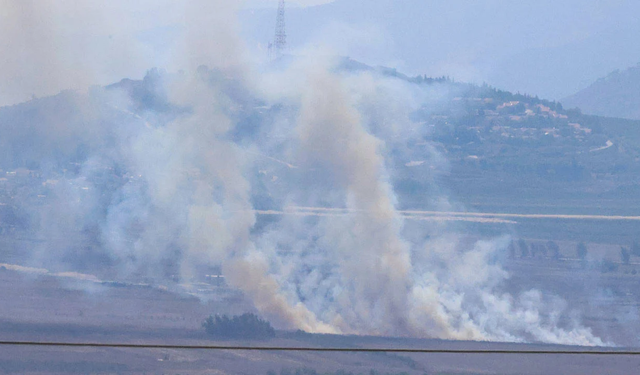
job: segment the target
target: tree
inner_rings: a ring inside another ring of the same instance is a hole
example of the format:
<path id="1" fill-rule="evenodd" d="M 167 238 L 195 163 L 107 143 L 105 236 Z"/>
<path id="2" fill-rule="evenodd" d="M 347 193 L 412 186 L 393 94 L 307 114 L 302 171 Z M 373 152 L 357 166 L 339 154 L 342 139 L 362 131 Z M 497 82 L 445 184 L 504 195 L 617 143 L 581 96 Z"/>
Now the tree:
<path id="1" fill-rule="evenodd" d="M 630 250 L 624 247 L 621 247 L 621 259 L 624 264 L 629 264 L 630 262 L 631 255 Z"/>
<path id="2" fill-rule="evenodd" d="M 551 256 L 555 259 L 560 259 L 560 249 L 556 242 L 550 240 L 550 241 L 547 242 L 547 247 L 551 253 Z"/>
<path id="3" fill-rule="evenodd" d="M 251 313 L 246 313 L 242 315 L 230 318 L 225 315 L 221 315 L 210 316 L 201 324 L 207 333 L 217 338 L 230 339 L 267 339 L 275 337 L 275 331 L 268 321 L 266 321 Z"/>
<path id="4" fill-rule="evenodd" d="M 518 242 L 519 248 L 520 248 L 521 256 L 522 258 L 530 256 L 529 255 L 529 248 L 525 240 L 524 239 L 520 239 Z"/>
<path id="5" fill-rule="evenodd" d="M 635 256 L 640 256 L 640 244 L 637 242 L 633 242 L 632 246 L 631 247 L 631 253 Z"/>
<path id="6" fill-rule="evenodd" d="M 546 258 L 548 255 L 548 250 L 544 243 L 540 243 L 538 244 L 539 250 L 542 254 L 542 256 Z"/>
<path id="7" fill-rule="evenodd" d="M 532 257 L 536 257 L 539 255 L 543 256 L 541 257 L 546 257 L 547 255 L 547 248 L 544 243 L 538 242 L 534 242 L 530 244 L 530 249 L 531 255 Z"/>
<path id="8" fill-rule="evenodd" d="M 588 251 L 586 244 L 584 242 L 580 242 L 577 246 L 576 249 L 578 258 L 584 261 L 586 258 Z"/>

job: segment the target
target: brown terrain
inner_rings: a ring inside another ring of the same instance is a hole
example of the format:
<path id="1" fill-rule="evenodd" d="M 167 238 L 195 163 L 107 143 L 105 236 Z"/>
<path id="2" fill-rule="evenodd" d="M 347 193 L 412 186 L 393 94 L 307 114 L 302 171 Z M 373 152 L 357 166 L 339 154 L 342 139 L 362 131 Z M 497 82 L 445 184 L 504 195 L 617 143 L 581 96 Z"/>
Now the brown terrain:
<path id="1" fill-rule="evenodd" d="M 201 345 L 237 345 L 291 347 L 308 347 L 466 349 L 562 350 L 575 348 L 551 345 L 445 341 L 441 340 L 323 335 L 279 331 L 276 338 L 268 341 L 213 341 L 199 325 L 210 314 L 237 314 L 252 310 L 251 304 L 239 294 L 224 287 L 201 284 L 199 291 L 207 291 L 207 302 L 186 293 L 191 287 L 183 286 L 181 290 L 146 284 L 107 283 L 79 274 L 50 274 L 45 271 L 5 265 L 0 268 L 0 340 L 14 340 Z M 314 370 L 320 373 L 337 373 L 369 374 L 373 371 L 382 374 L 628 374 L 640 371 L 640 357 L 624 356 L 469 354 L 324 353 L 312 352 L 267 352 L 220 350 L 216 351 L 196 350 L 83 348 L 51 348 L 4 346 L 0 352 L 0 373 L 15 374 L 262 374 Z M 620 346 L 631 347 L 637 344 L 638 277 L 630 272 L 640 266 L 636 264 L 621 265 L 616 272 L 604 274 L 571 258 L 574 243 L 559 242 L 563 254 L 561 260 L 539 259 L 517 259 L 507 261 L 506 267 L 512 275 L 505 289 L 537 288 L 563 297 L 571 308 L 580 312 L 582 322 L 603 338 Z M 604 256 L 616 248 L 605 246 L 591 249 L 592 257 Z"/>

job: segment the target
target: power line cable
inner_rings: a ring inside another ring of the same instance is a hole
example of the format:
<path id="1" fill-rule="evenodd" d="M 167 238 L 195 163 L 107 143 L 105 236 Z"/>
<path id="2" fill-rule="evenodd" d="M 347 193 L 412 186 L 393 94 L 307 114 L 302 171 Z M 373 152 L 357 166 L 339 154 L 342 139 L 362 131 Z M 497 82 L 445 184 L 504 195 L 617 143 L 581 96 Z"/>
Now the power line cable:
<path id="1" fill-rule="evenodd" d="M 286 351 L 309 352 L 332 352 L 377 353 L 383 352 L 390 353 L 454 354 L 493 354 L 516 355 L 570 355 L 625 356 L 640 356 L 640 350 L 540 350 L 478 349 L 421 349 L 399 348 L 377 348 L 303 347 L 240 346 L 218 345 L 184 345 L 162 344 L 137 344 L 115 343 L 95 343 L 61 342 L 15 341 L 0 341 L 0 346 L 26 346 L 49 347 L 71 347 L 96 348 L 155 349 L 200 350 L 228 350 L 251 351 Z"/>

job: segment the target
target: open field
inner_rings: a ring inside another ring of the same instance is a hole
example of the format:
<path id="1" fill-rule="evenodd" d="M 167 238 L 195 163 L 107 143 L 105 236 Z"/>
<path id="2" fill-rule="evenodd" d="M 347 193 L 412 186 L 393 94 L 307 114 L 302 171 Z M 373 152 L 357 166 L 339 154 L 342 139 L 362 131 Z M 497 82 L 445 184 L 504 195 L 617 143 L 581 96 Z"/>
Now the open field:
<path id="1" fill-rule="evenodd" d="M 295 374 L 297 370 L 314 370 L 319 373 L 366 374 L 402 374 L 421 375 L 425 374 L 460 375 L 490 374 L 511 375 L 566 374 L 570 375 L 597 374 L 634 374 L 640 366 L 640 359 L 635 357 L 547 355 L 543 357 L 535 355 L 494 355 L 343 353 L 275 352 L 213 351 L 193 351 L 160 349 L 138 350 L 114 349 L 81 349 L 63 350 L 52 348 L 4 348 L 0 355 L 0 373 L 13 374 L 164 374 L 249 374 L 266 375 L 270 372 Z M 381 345 L 401 345 L 405 347 L 472 349 L 553 349 L 552 347 L 479 343 L 445 342 L 425 340 L 379 339 L 349 337 L 341 338 L 340 342 L 354 346 Z M 275 345 L 298 345 L 305 342 L 284 337 L 268 343 Z M 314 340 L 317 346 L 326 346 L 318 341 L 333 341 L 331 337 L 326 340 Z M 200 341 L 195 339 L 182 341 L 192 343 Z"/>
<path id="2" fill-rule="evenodd" d="M 142 350 L 120 349 L 90 349 L 20 348 L 10 347 L 0 352 L 0 373 L 13 374 L 208 374 L 255 374 L 266 375 L 270 370 L 279 373 L 293 372 L 306 368 L 320 373 L 331 372 L 362 374 L 409 374 L 413 375 L 434 374 L 502 374 L 506 375 L 563 374 L 573 375 L 592 374 L 634 374 L 640 366 L 640 358 L 632 357 L 547 355 L 543 357 L 535 355 L 418 354 L 352 353 L 279 352 L 213 351 L 154 349 Z M 442 349 L 555 349 L 555 347 L 506 344 L 447 342 L 428 340 L 413 340 L 346 337 L 339 340 L 341 344 L 357 347 L 377 345 Z M 298 345 L 308 343 L 308 340 L 291 338 L 283 333 L 280 338 L 272 340 L 268 345 Z M 312 345 L 318 347 L 331 346 L 336 337 L 314 337 Z M 179 340 L 183 342 L 198 343 L 204 340 L 195 338 Z M 133 339 L 133 335 L 123 335 L 119 337 Z"/>
<path id="3" fill-rule="evenodd" d="M 151 281 L 125 283 L 102 280 L 100 274 L 53 271 L 27 267 L 26 250 L 44 240 L 6 234 L 0 237 L 3 250 L 0 260 L 0 340 L 10 340 L 116 342 L 203 345 L 216 343 L 206 336 L 200 325 L 209 314 L 238 314 L 254 310 L 249 300 L 230 288 L 205 284 L 179 285 L 158 285 Z M 523 291 L 538 289 L 547 297 L 556 296 L 565 301 L 568 311 L 605 341 L 624 347 L 640 347 L 640 258 L 633 256 L 628 264 L 620 259 L 620 246 L 630 246 L 640 232 L 640 221 L 631 211 L 568 210 L 569 214 L 554 212 L 533 205 L 521 210 L 495 209 L 488 203 L 478 212 L 443 212 L 409 208 L 400 212 L 406 219 L 406 231 L 426 225 L 431 221 L 449 221 L 463 225 L 466 241 L 508 234 L 515 240 L 522 239 L 530 246 L 552 240 L 559 246 L 559 256 L 508 257 L 506 253 L 501 261 L 510 277 L 499 290 L 516 296 Z M 76 348 L 72 349 L 7 347 L 0 350 L 0 374 L 266 374 L 270 369 L 276 372 L 314 369 L 320 373 L 342 371 L 368 375 L 372 369 L 381 374 L 603 374 L 628 374 L 640 370 L 640 357 L 607 357 L 561 356 L 416 354 L 207 351 L 104 349 Z M 219 344 L 338 347 L 375 347 L 500 349 L 562 348 L 558 346 L 445 341 L 441 340 L 311 335 L 280 331 L 275 339 L 265 342 L 223 342 Z M 280 211 L 257 211 L 259 222 L 279 215 L 332 216 L 367 214 L 339 209 L 291 207 Z M 588 251 L 587 261 L 577 260 L 576 247 L 581 240 L 587 243 Z"/>
<path id="4" fill-rule="evenodd" d="M 446 341 L 438 340 L 319 335 L 279 332 L 276 339 L 256 342 L 212 342 L 200 327 L 202 320 L 210 314 L 234 314 L 252 310 L 250 304 L 240 296 L 215 288 L 207 302 L 178 291 L 172 291 L 156 285 L 112 284 L 9 268 L 6 264 L 0 276 L 0 340 L 34 340 L 49 341 L 151 343 L 197 345 L 226 344 L 235 345 L 341 347 L 462 348 L 477 349 L 545 349 L 564 348 L 559 346 Z M 552 355 L 543 356 L 501 355 L 410 354 L 207 351 L 108 349 L 77 348 L 73 349 L 6 347 L 0 351 L 0 373 L 19 374 L 266 374 L 268 370 L 314 369 L 320 372 L 344 371 L 365 374 L 373 370 L 379 373 L 436 374 L 627 374 L 636 372 L 640 367 L 640 357 L 595 357 Z M 598 270 L 583 266 L 571 256 L 573 242 L 559 242 L 563 254 L 560 260 L 533 258 L 508 260 L 504 266 L 512 276 L 504 288 L 505 293 L 537 288 L 549 295 L 559 295 L 580 316 L 583 323 L 604 339 L 621 346 L 638 346 L 640 293 L 636 287 L 640 282 L 640 274 L 632 275 L 631 270 L 640 270 L 640 264 L 621 265 L 616 272 L 604 274 Z M 593 249 L 594 257 L 611 251 L 606 247 Z"/>

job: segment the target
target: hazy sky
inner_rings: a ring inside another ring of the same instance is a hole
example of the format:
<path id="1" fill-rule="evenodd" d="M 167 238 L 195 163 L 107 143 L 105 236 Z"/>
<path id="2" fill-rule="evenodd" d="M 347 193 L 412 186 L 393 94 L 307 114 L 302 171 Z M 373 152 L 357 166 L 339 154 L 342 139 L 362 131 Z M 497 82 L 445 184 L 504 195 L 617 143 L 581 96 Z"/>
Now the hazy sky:
<path id="1" fill-rule="evenodd" d="M 304 7 L 324 4 L 329 3 L 335 0 L 287 0 L 286 3 L 287 6 L 291 6 Z M 247 0 L 247 6 L 252 7 L 277 7 L 278 0 Z"/>
<path id="2" fill-rule="evenodd" d="M 252 8 L 277 8 L 278 0 L 139 0 L 135 1 L 121 0 L 97 1 L 75 0 L 0 0 L 0 80 L 0 105 L 14 104 L 34 97 L 54 94 L 64 89 L 83 89 L 94 84 L 107 84 L 125 78 L 141 78 L 145 71 L 153 67 L 172 69 L 189 68 L 178 64 L 176 56 L 182 53 L 181 34 L 194 16 L 215 18 L 223 7 Z M 288 0 L 287 5 L 291 9 L 327 3 L 332 0 Z M 217 22 L 204 23 L 201 32 L 211 39 Z M 202 10 L 199 14 L 184 12 L 189 5 Z M 226 17 L 222 22 L 235 22 L 231 17 Z M 271 23 L 275 22 L 275 14 L 270 14 Z M 220 39 L 228 37 L 217 35 Z"/>
<path id="3" fill-rule="evenodd" d="M 489 83 L 505 89 L 536 94 L 546 98 L 558 99 L 573 93 L 615 69 L 623 69 L 640 61 L 636 35 L 640 34 L 640 2 L 624 0 L 581 0 L 520 2 L 505 0 L 401 0 L 288 0 L 287 29 L 292 53 L 314 45 L 328 45 L 338 54 L 350 56 L 370 64 L 391 66 L 409 74 L 447 75 L 466 81 Z M 230 0 L 119 0 L 103 1 L 69 0 L 0 0 L 0 105 L 16 103 L 34 96 L 51 95 L 63 89 L 81 89 L 93 84 L 107 84 L 125 77 L 140 78 L 151 67 L 176 69 L 176 57 L 181 53 L 180 34 L 190 22 L 182 8 L 188 3 L 210 8 L 199 15 L 215 17 L 217 7 L 243 3 Z M 239 24 L 248 49 L 255 56 L 265 55 L 264 48 L 273 37 L 277 0 L 250 0 L 244 3 Z M 202 35 L 216 35 L 210 23 L 203 22 Z"/>
<path id="4" fill-rule="evenodd" d="M 498 0 L 337 0 L 331 3 L 312 8 L 289 9 L 287 13 L 287 31 L 292 51 L 308 45 L 328 44 L 340 54 L 349 56 L 369 64 L 390 66 L 408 74 L 445 75 L 477 83 L 487 82 L 500 88 L 532 94 L 551 99 L 558 99 L 572 94 L 612 71 L 635 65 L 640 59 L 637 37 L 640 33 L 640 1 L 618 0 L 546 0 L 526 1 Z M 273 30 L 274 14 L 271 9 L 245 16 L 242 21 L 249 46 L 264 45 Z"/>

